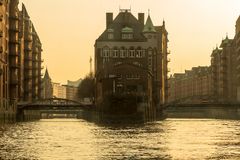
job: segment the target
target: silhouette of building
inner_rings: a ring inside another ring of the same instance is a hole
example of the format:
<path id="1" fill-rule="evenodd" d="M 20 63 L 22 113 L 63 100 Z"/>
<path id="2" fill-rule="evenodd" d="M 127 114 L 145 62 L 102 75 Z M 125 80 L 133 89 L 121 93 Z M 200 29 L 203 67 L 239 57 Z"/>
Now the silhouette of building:
<path id="1" fill-rule="evenodd" d="M 172 76 L 169 79 L 169 96 L 168 103 L 200 103 L 211 102 L 212 100 L 212 79 L 211 68 L 206 66 L 201 66 L 197 67 L 193 67 L 192 70 L 185 70 L 185 73 L 176 73 Z"/>
<path id="2" fill-rule="evenodd" d="M 169 59 L 167 58 L 168 54 L 167 50 L 168 38 L 167 39 L 168 34 L 165 27 L 165 21 L 162 26 L 154 26 L 151 19 L 150 15 L 148 15 L 146 23 L 144 25 L 144 13 L 138 13 L 138 19 L 133 16 L 130 10 L 121 10 L 115 19 L 113 19 L 113 13 L 106 13 L 106 28 L 105 30 L 96 41 L 95 46 L 95 63 L 96 89 L 96 103 L 100 106 L 103 102 L 106 95 L 118 93 L 123 93 L 123 94 L 132 92 L 144 95 L 148 97 L 147 103 L 150 108 L 155 108 L 166 102 L 167 98 L 167 83 L 168 65 Z"/>
<path id="3" fill-rule="evenodd" d="M 42 90 L 42 94 L 41 92 L 42 96 L 41 95 L 42 99 L 48 99 L 53 98 L 53 90 L 52 81 L 49 75 L 48 69 L 46 69 L 45 74 L 42 80 L 42 88 L 41 86 Z"/>

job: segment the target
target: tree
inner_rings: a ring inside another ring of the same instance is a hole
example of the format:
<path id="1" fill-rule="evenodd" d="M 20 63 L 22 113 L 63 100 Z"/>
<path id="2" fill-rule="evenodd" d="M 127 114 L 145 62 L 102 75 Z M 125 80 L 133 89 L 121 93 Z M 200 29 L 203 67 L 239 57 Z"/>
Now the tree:
<path id="1" fill-rule="evenodd" d="M 94 96 L 95 87 L 94 82 L 94 76 L 93 78 L 92 74 L 90 74 L 86 76 L 79 85 L 78 90 L 78 92 L 79 98 L 83 99 L 84 98 L 91 98 L 91 100 Z"/>

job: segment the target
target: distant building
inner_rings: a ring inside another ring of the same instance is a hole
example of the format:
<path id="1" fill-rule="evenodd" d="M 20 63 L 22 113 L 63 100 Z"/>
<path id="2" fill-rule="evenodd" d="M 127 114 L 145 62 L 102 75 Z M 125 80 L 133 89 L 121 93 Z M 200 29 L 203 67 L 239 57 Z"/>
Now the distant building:
<path id="1" fill-rule="evenodd" d="M 42 80 L 42 88 L 41 86 L 42 90 L 42 94 L 41 92 L 42 96 L 40 96 L 44 99 L 48 99 L 53 98 L 53 90 L 52 81 L 49 75 L 48 70 L 49 69 L 46 69 L 45 74 Z"/>
<path id="2" fill-rule="evenodd" d="M 80 79 L 76 81 L 72 81 L 68 80 L 67 83 L 68 86 L 78 87 L 80 84 L 82 80 L 81 77 Z"/>
<path id="3" fill-rule="evenodd" d="M 114 20 L 113 17 L 113 13 L 106 13 L 106 28 L 105 30 L 96 41 L 95 46 L 95 63 L 96 89 L 96 102 L 99 107 L 102 104 L 106 95 L 115 94 L 135 93 L 147 96 L 147 102 L 150 110 L 155 110 L 158 105 L 166 103 L 167 97 L 167 76 L 168 70 L 167 65 L 169 61 L 167 49 L 168 39 L 168 34 L 165 27 L 165 21 L 162 26 L 154 26 L 151 19 L 150 15 L 148 15 L 146 23 L 144 25 L 144 13 L 138 13 L 138 19 L 133 16 L 130 10 L 120 10 L 120 12 Z"/>
<path id="4" fill-rule="evenodd" d="M 52 82 L 53 90 L 53 97 L 59 98 L 66 99 L 66 86 L 64 86 L 59 83 Z"/>
<path id="5" fill-rule="evenodd" d="M 82 80 L 83 79 L 80 79 L 76 81 L 72 81 L 68 80 L 67 83 L 67 85 L 63 85 L 66 87 L 66 99 L 72 100 L 75 101 L 80 101 L 78 92 L 78 88 Z"/>
<path id="6" fill-rule="evenodd" d="M 210 67 L 205 67 L 199 66 L 201 67 L 193 67 L 192 70 L 186 70 L 185 73 L 176 73 L 172 76 L 170 77 L 169 82 L 169 96 L 168 103 L 201 103 L 210 102 L 212 97 L 212 85 L 211 87 L 212 82 L 211 69 Z"/>
<path id="7" fill-rule="evenodd" d="M 66 99 L 76 101 L 80 101 L 78 93 L 78 87 L 68 85 L 64 85 L 62 86 L 66 87 Z"/>

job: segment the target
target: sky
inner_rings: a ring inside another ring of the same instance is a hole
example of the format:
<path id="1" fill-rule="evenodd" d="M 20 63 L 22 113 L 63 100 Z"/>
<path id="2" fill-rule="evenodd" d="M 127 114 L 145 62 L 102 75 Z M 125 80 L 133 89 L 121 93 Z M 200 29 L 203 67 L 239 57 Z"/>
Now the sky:
<path id="1" fill-rule="evenodd" d="M 161 25 L 164 18 L 169 35 L 169 50 L 171 51 L 169 67 L 172 73 L 182 72 L 195 66 L 203 66 L 210 65 L 210 56 L 213 49 L 216 45 L 220 45 L 222 39 L 226 37 L 233 38 L 235 33 L 235 24 L 237 19 L 240 14 L 240 0 L 20 0 L 19 8 L 24 3 L 32 20 L 40 38 L 43 46 L 43 51 L 44 67 L 47 67 L 52 81 L 64 84 L 69 80 L 77 80 L 84 77 L 89 73 L 90 67 L 89 61 L 90 56 L 94 57 L 94 45 L 95 41 L 105 29 L 106 25 L 106 12 L 113 12 L 115 18 L 119 12 L 119 8 L 125 9 L 131 7 L 131 12 L 135 17 L 140 12 L 145 13 L 145 21 L 149 10 L 154 25 Z"/>

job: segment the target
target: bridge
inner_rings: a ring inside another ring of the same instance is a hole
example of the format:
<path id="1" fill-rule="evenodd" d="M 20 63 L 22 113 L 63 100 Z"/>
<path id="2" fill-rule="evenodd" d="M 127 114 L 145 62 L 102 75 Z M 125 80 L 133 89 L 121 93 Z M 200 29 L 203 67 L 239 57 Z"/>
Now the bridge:
<path id="1" fill-rule="evenodd" d="M 27 119 L 24 117 L 28 116 L 27 117 L 32 116 L 37 118 L 35 119 L 40 119 L 36 117 L 41 117 L 42 113 L 57 114 L 79 114 L 80 112 L 87 111 L 93 111 L 95 110 L 95 106 L 92 104 L 81 103 L 76 101 L 66 99 L 58 98 L 51 98 L 49 99 L 43 99 L 39 100 L 29 103 L 19 103 L 17 109 L 17 114 L 20 120 L 21 119 Z M 28 120 L 32 118 L 27 118 Z"/>

